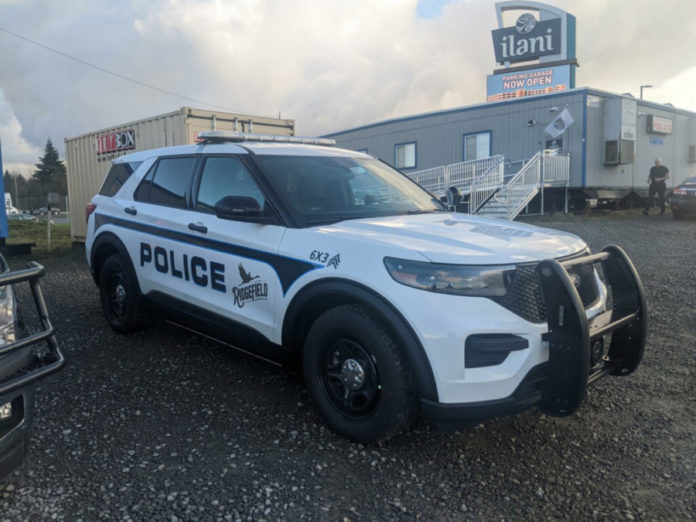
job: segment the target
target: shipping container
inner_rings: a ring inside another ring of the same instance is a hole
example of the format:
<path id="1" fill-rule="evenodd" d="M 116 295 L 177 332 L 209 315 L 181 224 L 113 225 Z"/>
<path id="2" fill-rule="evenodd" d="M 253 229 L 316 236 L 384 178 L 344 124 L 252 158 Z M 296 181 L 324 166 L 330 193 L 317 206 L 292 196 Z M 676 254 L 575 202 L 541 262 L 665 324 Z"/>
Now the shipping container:
<path id="1" fill-rule="evenodd" d="M 74 137 L 65 138 L 65 155 L 67 168 L 68 196 L 72 240 L 79 242 L 84 241 L 86 234 L 85 207 L 99 188 L 113 160 L 117 157 L 133 152 L 162 147 L 195 143 L 198 133 L 212 130 L 245 132 L 289 136 L 295 135 L 295 120 L 254 116 L 182 107 L 177 111 L 119 125 Z"/>

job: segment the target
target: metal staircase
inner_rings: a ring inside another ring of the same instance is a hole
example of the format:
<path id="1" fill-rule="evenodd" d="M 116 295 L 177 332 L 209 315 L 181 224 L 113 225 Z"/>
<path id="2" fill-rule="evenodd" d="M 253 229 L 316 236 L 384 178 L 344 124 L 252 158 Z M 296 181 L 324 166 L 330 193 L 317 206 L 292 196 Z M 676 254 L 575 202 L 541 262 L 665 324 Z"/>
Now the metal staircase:
<path id="1" fill-rule="evenodd" d="M 531 159 L 522 162 L 522 168 L 505 182 L 505 161 L 501 155 L 409 173 L 409 177 L 438 197 L 443 197 L 450 187 L 456 187 L 468 200 L 469 213 L 483 216 L 513 221 L 521 211 L 541 192 L 543 209 L 543 192 L 545 187 L 569 187 L 569 155 L 547 154 L 538 151 Z"/>
<path id="2" fill-rule="evenodd" d="M 504 185 L 476 212 L 482 216 L 509 220 L 513 220 L 521 211 L 540 191 L 541 167 L 541 155 L 538 151 L 530 160 L 526 162 L 520 170 Z"/>

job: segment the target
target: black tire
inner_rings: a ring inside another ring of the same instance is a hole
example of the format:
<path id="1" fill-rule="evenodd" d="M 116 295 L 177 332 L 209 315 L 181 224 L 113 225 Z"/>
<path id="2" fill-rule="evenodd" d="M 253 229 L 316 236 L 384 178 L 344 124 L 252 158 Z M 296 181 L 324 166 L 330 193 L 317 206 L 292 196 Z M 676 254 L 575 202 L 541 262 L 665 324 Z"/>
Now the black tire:
<path id="1" fill-rule="evenodd" d="M 411 426 L 415 420 L 418 412 L 418 403 L 413 391 L 412 376 L 405 360 L 400 354 L 395 338 L 381 322 L 363 306 L 353 304 L 340 306 L 329 310 L 320 316 L 310 328 L 303 351 L 303 364 L 305 381 L 310 394 L 330 428 L 338 434 L 354 441 L 371 442 L 391 437 Z"/>
<path id="2" fill-rule="evenodd" d="M 130 333 L 143 327 L 145 321 L 142 311 L 142 306 L 136 277 L 129 263 L 118 254 L 114 254 L 106 259 L 103 264 L 99 276 L 99 282 L 101 302 L 104 315 L 108 323 L 117 333 Z"/>
<path id="3" fill-rule="evenodd" d="M 677 210 L 672 210 L 673 218 L 675 220 L 679 220 L 683 219 L 683 215 L 681 211 Z"/>

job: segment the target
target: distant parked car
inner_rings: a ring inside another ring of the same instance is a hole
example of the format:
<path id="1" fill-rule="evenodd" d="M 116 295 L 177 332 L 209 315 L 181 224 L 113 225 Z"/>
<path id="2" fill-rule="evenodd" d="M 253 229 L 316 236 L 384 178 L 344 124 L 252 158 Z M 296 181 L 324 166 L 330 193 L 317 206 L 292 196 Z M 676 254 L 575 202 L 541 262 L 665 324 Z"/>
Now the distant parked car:
<path id="1" fill-rule="evenodd" d="M 48 210 L 45 206 L 40 208 L 36 209 L 31 213 L 34 215 L 39 215 L 43 216 L 48 214 Z M 60 211 L 61 210 L 55 208 L 50 210 L 51 214 L 55 215 L 59 213 Z"/>
<path id="2" fill-rule="evenodd" d="M 696 175 L 695 175 L 688 178 L 680 185 L 673 190 L 670 201 L 672 212 L 674 219 L 680 219 L 688 215 L 696 215 Z"/>
<path id="3" fill-rule="evenodd" d="M 37 217 L 30 214 L 24 213 L 15 213 L 11 214 L 7 214 L 9 215 L 7 216 L 9 220 L 28 221 L 38 221 Z"/>

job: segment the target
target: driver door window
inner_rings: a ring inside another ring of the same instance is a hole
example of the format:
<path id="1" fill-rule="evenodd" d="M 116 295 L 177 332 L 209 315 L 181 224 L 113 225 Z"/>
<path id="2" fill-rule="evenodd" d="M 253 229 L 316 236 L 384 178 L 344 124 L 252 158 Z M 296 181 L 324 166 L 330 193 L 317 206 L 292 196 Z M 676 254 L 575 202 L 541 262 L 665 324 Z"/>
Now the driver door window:
<path id="1" fill-rule="evenodd" d="M 244 196 L 254 198 L 258 203 L 260 208 L 264 208 L 264 197 L 255 182 L 251 174 L 241 161 L 235 157 L 211 157 L 206 159 L 201 175 L 196 204 L 196 209 L 203 212 L 214 213 L 215 204 L 225 196 Z"/>

